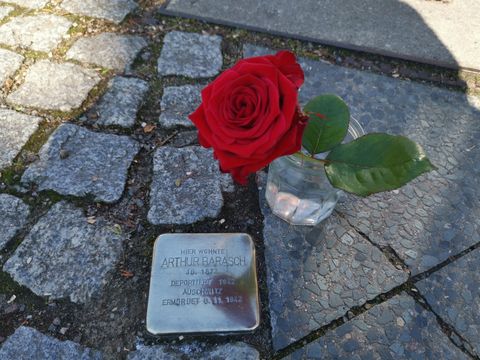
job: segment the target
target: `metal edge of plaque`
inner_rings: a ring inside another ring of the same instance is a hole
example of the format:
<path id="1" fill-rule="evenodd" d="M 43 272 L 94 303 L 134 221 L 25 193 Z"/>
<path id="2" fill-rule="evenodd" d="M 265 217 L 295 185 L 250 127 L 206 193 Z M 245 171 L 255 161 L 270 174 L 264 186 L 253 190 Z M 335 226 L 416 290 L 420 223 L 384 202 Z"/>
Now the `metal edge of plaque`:
<path id="1" fill-rule="evenodd" d="M 181 333 L 194 335 L 197 334 L 207 335 L 214 334 L 223 334 L 246 333 L 251 332 L 258 328 L 260 324 L 260 308 L 258 282 L 257 268 L 256 255 L 256 251 L 252 237 L 246 233 L 165 233 L 158 236 L 153 247 L 153 253 L 148 297 L 147 302 L 146 328 L 149 333 L 153 335 L 172 335 Z M 150 308 L 151 304 L 151 288 L 154 274 L 153 270 L 156 263 L 157 249 L 160 240 L 164 238 L 175 237 L 179 236 L 196 238 L 194 237 L 213 236 L 225 236 L 229 237 L 242 236 L 247 238 L 250 248 L 252 260 L 252 276 L 254 284 L 255 310 L 254 308 L 255 322 L 253 326 L 247 328 L 236 330 L 225 329 L 201 331 L 179 331 L 173 330 L 160 332 L 152 329 L 151 324 Z"/>

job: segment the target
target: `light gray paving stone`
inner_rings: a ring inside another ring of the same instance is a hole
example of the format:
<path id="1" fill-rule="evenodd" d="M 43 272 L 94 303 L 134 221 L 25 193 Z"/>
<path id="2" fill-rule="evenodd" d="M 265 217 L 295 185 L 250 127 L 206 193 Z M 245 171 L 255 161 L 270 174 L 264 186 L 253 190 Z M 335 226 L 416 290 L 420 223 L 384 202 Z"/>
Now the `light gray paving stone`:
<path id="1" fill-rule="evenodd" d="M 156 150 L 153 162 L 154 172 L 150 195 L 150 208 L 148 214 L 149 222 L 156 225 L 161 224 L 190 224 L 208 218 L 215 218 L 219 214 L 223 204 L 222 191 L 233 191 L 232 180 L 228 174 L 221 174 L 218 168 L 218 163 L 214 160 L 212 151 L 198 146 L 193 146 L 181 148 L 176 148 L 165 146 Z"/>
<path id="2" fill-rule="evenodd" d="M 28 167 L 22 177 L 22 183 L 27 184 L 34 183 L 38 186 L 38 190 L 53 190 L 62 195 L 84 196 L 91 195 L 98 201 L 110 203 L 119 200 L 122 195 L 127 177 L 128 169 L 134 157 L 139 150 L 139 143 L 126 136 L 122 136 L 93 132 L 72 124 L 63 124 L 52 134 L 47 142 L 41 149 L 39 153 L 39 159 Z"/>
<path id="3" fill-rule="evenodd" d="M 189 120 L 188 115 L 192 113 L 201 103 L 201 92 L 202 86 L 194 85 L 185 85 L 183 86 L 179 86 L 165 87 L 161 103 L 161 113 L 159 121 L 161 125 L 167 128 L 171 128 L 176 126 L 193 127 L 193 123 Z"/>
<path id="4" fill-rule="evenodd" d="M 399 190 L 374 195 L 364 199 L 348 195 L 337 207 L 354 226 L 368 236 L 370 240 L 380 245 L 391 246 L 415 274 L 429 269 L 452 256 L 480 242 L 480 147 L 477 142 L 480 137 L 480 106 L 479 101 L 462 93 L 427 85 L 392 78 L 305 59 L 299 59 L 305 71 L 306 81 L 300 92 L 300 99 L 302 103 L 321 93 L 334 93 L 342 97 L 350 107 L 351 114 L 361 122 L 367 132 L 385 132 L 406 135 L 421 145 L 438 169 L 421 177 Z M 251 56 L 273 51 L 247 46 L 245 56 Z"/>
<path id="5" fill-rule="evenodd" d="M 132 0 L 63 0 L 60 7 L 71 13 L 106 19 L 119 24 L 129 13 L 139 6 Z"/>
<path id="6" fill-rule="evenodd" d="M 0 43 L 12 46 L 18 46 L 23 48 L 27 48 L 38 51 L 48 52 L 56 48 L 68 31 L 72 24 L 68 19 L 56 15 L 48 14 L 41 14 L 33 16 L 16 17 L 0 27 Z"/>
<path id="7" fill-rule="evenodd" d="M 0 109 L 0 170 L 12 164 L 14 159 L 31 136 L 37 129 L 41 118 L 24 114 L 8 109 Z"/>
<path id="8" fill-rule="evenodd" d="M 26 223 L 30 212 L 29 207 L 20 199 L 14 196 L 6 194 L 0 194 L 0 229 L 2 229 L 0 233 L 0 251 L 7 244 Z"/>
<path id="9" fill-rule="evenodd" d="M 252 347 L 242 342 L 236 342 L 214 347 L 207 347 L 197 344 L 182 346 L 167 346 L 163 345 L 142 347 L 135 351 L 131 352 L 128 356 L 128 360 L 155 360 L 159 359 L 166 360 L 176 360 L 184 357 L 193 360 L 259 360 L 260 358 L 258 351 Z"/>
<path id="10" fill-rule="evenodd" d="M 87 97 L 92 88 L 98 84 L 100 78 L 96 72 L 90 69 L 85 69 L 78 65 L 69 63 L 56 63 L 46 60 L 41 60 L 29 68 L 26 75 L 24 83 L 15 91 L 7 97 L 7 101 L 15 105 L 30 107 L 35 107 L 48 110 L 70 111 L 81 106 L 83 102 Z"/>
<path id="11" fill-rule="evenodd" d="M 108 90 L 99 103 L 96 108 L 99 117 L 97 123 L 104 126 L 113 125 L 129 128 L 133 126 L 135 122 L 137 112 L 149 87 L 147 82 L 139 79 L 133 78 L 116 77 L 110 81 Z"/>
<path id="12" fill-rule="evenodd" d="M 107 281 L 108 272 L 114 268 L 121 254 L 123 236 L 117 233 L 113 225 L 97 216 L 95 224 L 89 224 L 82 210 L 68 203 L 62 201 L 54 205 L 34 226 L 24 240 L 4 265 L 3 270 L 9 273 L 16 282 L 31 289 L 35 294 L 53 299 L 67 298 L 76 303 L 84 303 L 100 292 Z"/>
<path id="13" fill-rule="evenodd" d="M 39 9 L 45 6 L 49 1 L 50 0 L 8 0 L 8 3 L 12 3 L 20 6 L 23 7 L 35 9 Z"/>
<path id="14" fill-rule="evenodd" d="M 165 36 L 162 50 L 158 62 L 158 73 L 161 75 L 179 75 L 194 78 L 211 77 L 219 73 L 222 66 L 222 61 L 221 44 L 222 38 L 218 36 L 172 31 Z"/>
<path id="15" fill-rule="evenodd" d="M 101 360 L 103 357 L 100 352 L 92 349 L 83 347 L 71 341 L 61 341 L 52 337 L 44 335 L 38 331 L 29 327 L 21 326 L 16 329 L 15 333 L 8 337 L 0 349 L 0 358 L 3 360 L 30 360 L 34 359 L 51 360 Z"/>
<path id="16" fill-rule="evenodd" d="M 23 62 L 24 58 L 23 56 L 14 52 L 4 49 L 0 49 L 0 89 L 4 85 L 5 81 L 11 76 L 15 74 L 15 73 L 20 67 Z"/>
<path id="17" fill-rule="evenodd" d="M 417 283 L 417 287 L 435 312 L 445 321 L 454 327 L 474 348 L 477 356 L 480 356 L 480 274 L 478 270 L 480 266 L 480 249 L 476 249 L 439 270 Z"/>
<path id="18" fill-rule="evenodd" d="M 272 213 L 264 197 L 266 178 L 265 173 L 260 173 L 258 177 L 261 188 L 260 199 L 261 210 L 264 216 L 264 228 L 263 233 L 265 248 L 265 260 L 267 268 L 267 281 L 269 292 L 269 305 L 271 318 L 273 347 L 279 350 L 315 330 L 346 314 L 348 310 L 378 296 L 405 282 L 409 275 L 403 271 L 395 268 L 381 252 L 362 237 L 339 216 L 333 215 L 316 227 L 300 226 L 292 226 Z"/>
<path id="19" fill-rule="evenodd" d="M 145 47 L 147 43 L 143 37 L 131 35 L 120 35 L 112 33 L 102 33 L 98 35 L 78 39 L 68 51 L 66 55 L 67 59 L 72 59 L 83 62 L 95 64 L 104 67 L 122 71 L 131 64 L 141 49 Z"/>
<path id="20" fill-rule="evenodd" d="M 420 359 L 442 359 L 457 360 L 470 358 L 456 347 L 442 331 L 438 324 L 434 315 L 415 302 L 415 300 L 403 293 L 375 306 L 371 309 L 307 345 L 286 358 L 286 360 L 315 359 Z"/>
<path id="21" fill-rule="evenodd" d="M 9 15 L 10 12 L 14 10 L 15 9 L 11 6 L 0 6 L 0 21 L 2 20 Z"/>

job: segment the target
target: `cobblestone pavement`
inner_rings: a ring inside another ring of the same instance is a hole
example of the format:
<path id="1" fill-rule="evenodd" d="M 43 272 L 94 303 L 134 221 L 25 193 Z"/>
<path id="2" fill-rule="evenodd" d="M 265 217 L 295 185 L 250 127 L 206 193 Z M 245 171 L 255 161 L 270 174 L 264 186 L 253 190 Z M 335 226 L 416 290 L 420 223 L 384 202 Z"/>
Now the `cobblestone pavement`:
<path id="1" fill-rule="evenodd" d="M 228 175 L 219 172 L 210 150 L 201 149 L 187 115 L 200 103 L 200 88 L 239 58 L 275 51 L 261 46 L 274 38 L 257 39 L 247 32 L 158 15 L 156 2 L 125 0 L 10 0 L 0 4 L 0 278 L 0 359 L 103 359 L 254 359 L 267 358 L 306 359 L 329 358 L 356 359 L 466 359 L 480 356 L 480 248 L 480 100 L 436 86 L 334 65 L 318 59 L 300 57 L 307 79 L 300 96 L 302 102 L 321 92 L 340 94 L 368 132 L 385 131 L 409 135 L 424 146 L 438 169 L 399 190 L 363 199 L 345 196 L 333 215 L 316 228 L 290 226 L 271 214 L 264 198 L 265 172 L 247 187 L 235 186 Z M 252 333 L 223 336 L 186 336 L 153 337 L 144 328 L 153 241 L 163 232 L 246 232 L 252 234 L 257 249 L 262 325 Z M 298 51 L 308 56 L 308 43 Z M 292 48 L 286 40 L 280 47 Z"/>

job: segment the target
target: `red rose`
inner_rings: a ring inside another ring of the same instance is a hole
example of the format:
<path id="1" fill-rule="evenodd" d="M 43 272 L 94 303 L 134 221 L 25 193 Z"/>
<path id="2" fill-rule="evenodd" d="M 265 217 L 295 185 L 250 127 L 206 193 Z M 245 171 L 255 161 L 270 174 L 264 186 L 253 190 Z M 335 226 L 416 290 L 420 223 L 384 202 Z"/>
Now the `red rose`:
<path id="1" fill-rule="evenodd" d="M 274 55 L 254 57 L 241 60 L 230 69 L 224 72 L 210 84 L 202 90 L 202 103 L 189 117 L 199 130 L 199 141 L 201 145 L 208 148 L 213 147 L 215 157 L 219 162 L 221 171 L 231 173 L 234 180 L 242 184 L 246 184 L 248 175 L 264 167 L 278 157 L 291 154 L 300 150 L 302 137 L 306 122 L 298 107 L 298 88 L 303 84 L 304 74 L 293 53 L 286 51 L 282 51 Z"/>

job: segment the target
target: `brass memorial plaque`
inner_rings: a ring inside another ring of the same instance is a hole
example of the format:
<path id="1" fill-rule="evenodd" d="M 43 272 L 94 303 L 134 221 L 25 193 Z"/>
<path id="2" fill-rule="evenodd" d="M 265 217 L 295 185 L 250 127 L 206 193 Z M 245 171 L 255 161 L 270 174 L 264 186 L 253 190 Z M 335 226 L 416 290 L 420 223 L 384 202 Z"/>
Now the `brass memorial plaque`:
<path id="1" fill-rule="evenodd" d="M 157 238 L 154 248 L 147 314 L 147 330 L 153 334 L 251 331 L 259 325 L 259 305 L 254 244 L 249 234 L 163 234 Z"/>

